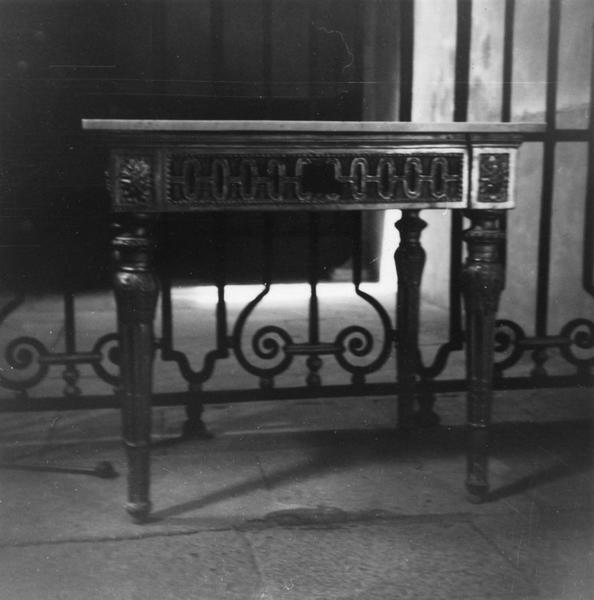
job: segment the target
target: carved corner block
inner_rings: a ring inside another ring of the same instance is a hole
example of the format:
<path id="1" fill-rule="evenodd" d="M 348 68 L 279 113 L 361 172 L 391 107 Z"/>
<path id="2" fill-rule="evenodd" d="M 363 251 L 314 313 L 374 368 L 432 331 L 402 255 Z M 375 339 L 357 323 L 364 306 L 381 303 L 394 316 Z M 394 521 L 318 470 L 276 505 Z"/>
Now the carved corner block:
<path id="1" fill-rule="evenodd" d="M 110 170 L 108 174 L 108 187 L 112 200 L 112 208 L 116 211 L 137 211 L 150 210 L 156 208 L 155 188 L 155 180 L 158 169 L 156 167 L 154 157 L 149 154 L 139 153 L 129 154 L 113 153 Z"/>
<path id="2" fill-rule="evenodd" d="M 514 207 L 516 177 L 517 147 L 485 146 L 477 146 L 473 148 L 471 180 L 470 209 L 509 209 Z"/>

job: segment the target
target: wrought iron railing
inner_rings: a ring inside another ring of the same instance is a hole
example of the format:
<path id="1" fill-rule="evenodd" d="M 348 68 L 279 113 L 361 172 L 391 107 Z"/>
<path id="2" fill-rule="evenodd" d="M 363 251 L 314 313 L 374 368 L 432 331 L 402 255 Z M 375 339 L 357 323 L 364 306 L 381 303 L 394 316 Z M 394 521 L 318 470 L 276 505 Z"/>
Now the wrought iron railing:
<path id="1" fill-rule="evenodd" d="M 155 403 L 176 405 L 196 396 L 204 403 L 279 398 L 345 395 L 395 394 L 399 390 L 389 362 L 398 336 L 387 308 L 362 287 L 362 215 L 352 215 L 352 293 L 368 305 L 379 321 L 379 334 L 360 323 L 348 323 L 331 339 L 322 339 L 319 323 L 325 319 L 319 308 L 318 287 L 320 282 L 318 214 L 310 216 L 308 239 L 308 272 L 309 298 L 306 341 L 297 341 L 287 328 L 272 324 L 261 325 L 250 337 L 247 332 L 248 323 L 274 286 L 273 265 L 274 215 L 264 216 L 262 289 L 240 312 L 231 326 L 226 296 L 226 250 L 230 241 L 225 230 L 225 216 L 219 217 L 214 233 L 217 301 L 214 323 L 215 341 L 198 366 L 174 343 L 173 283 L 167 273 L 162 273 L 161 314 L 161 334 L 155 345 L 161 361 L 175 364 L 189 391 L 155 394 Z M 561 0 L 550 0 L 545 114 L 547 126 L 544 134 L 533 134 L 529 140 L 543 145 L 542 188 L 538 234 L 538 262 L 533 336 L 526 333 L 527 328 L 506 317 L 498 321 L 496 337 L 496 389 L 593 385 L 594 323 L 587 315 L 569 319 L 556 333 L 548 329 L 555 155 L 558 142 L 573 142 L 589 144 L 583 222 L 582 288 L 594 298 L 594 124 L 591 117 L 587 129 L 558 128 L 556 122 L 561 10 Z M 118 405 L 114 394 L 82 395 L 80 385 L 80 367 L 87 364 L 103 382 L 117 388 L 117 334 L 106 330 L 87 351 L 77 348 L 75 294 L 71 290 L 64 292 L 64 351 L 55 351 L 33 335 L 20 335 L 8 340 L 3 324 L 25 301 L 24 295 L 16 293 L 0 310 L 0 340 L 2 356 L 0 410 L 52 409 Z M 428 394 L 465 389 L 464 378 L 450 376 L 447 368 L 451 355 L 464 349 L 464 336 L 459 278 L 462 253 L 462 217 L 455 211 L 452 216 L 449 291 L 449 338 L 439 346 L 430 364 L 420 364 L 421 389 Z M 458 0 L 457 46 L 455 68 L 456 75 L 454 121 L 466 121 L 468 114 L 472 3 L 468 0 Z M 515 0 L 505 0 L 501 121 L 511 120 Z M 212 378 L 217 362 L 233 357 L 244 371 L 254 376 L 260 384 L 248 389 L 204 390 L 203 386 Z M 403 27 L 401 38 L 401 80 L 399 119 L 409 121 L 412 113 L 412 83 L 414 75 L 412 27 Z M 37 399 L 30 393 L 41 385 L 51 370 L 62 366 L 63 394 Z M 302 386 L 278 387 L 275 380 L 294 366 L 295 357 L 305 357 L 306 372 Z M 330 356 L 350 379 L 350 383 L 328 385 L 323 382 L 324 358 Z M 560 373 L 550 372 L 547 362 L 552 349 L 557 350 L 566 367 Z M 413 3 L 403 2 L 403 22 L 413 23 Z M 369 382 L 370 374 L 388 373 L 381 382 Z M 516 366 L 531 363 L 520 376 Z M 590 84 L 594 85 L 594 58 Z"/>

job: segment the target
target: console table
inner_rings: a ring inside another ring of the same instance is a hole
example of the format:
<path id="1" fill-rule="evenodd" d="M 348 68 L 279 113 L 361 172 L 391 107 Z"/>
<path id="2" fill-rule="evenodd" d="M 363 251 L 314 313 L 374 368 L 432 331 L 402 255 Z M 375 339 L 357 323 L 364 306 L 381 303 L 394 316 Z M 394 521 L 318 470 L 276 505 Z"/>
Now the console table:
<path id="1" fill-rule="evenodd" d="M 128 513 L 140 523 L 150 515 L 150 454 L 152 367 L 154 348 L 153 323 L 159 287 L 152 265 L 151 222 L 155 214 L 205 211 L 294 210 L 305 211 L 402 209 L 402 217 L 396 224 L 401 241 L 394 255 L 398 280 L 396 326 L 397 379 L 399 384 L 398 424 L 403 430 L 411 427 L 419 368 L 419 294 L 425 254 L 419 239 L 426 224 L 418 215 L 421 209 L 448 209 L 464 211 L 472 224 L 464 235 L 468 253 L 462 269 L 462 287 L 465 300 L 468 440 L 466 488 L 471 501 L 483 501 L 488 491 L 488 432 L 491 410 L 495 316 L 505 276 L 500 252 L 506 239 L 501 219 L 505 210 L 513 208 L 517 149 L 526 135 L 542 130 L 542 125 L 512 124 L 349 122 L 105 120 L 84 119 L 81 126 L 94 137 L 92 142 L 109 146 L 108 186 L 111 196 L 111 208 L 121 226 L 111 242 L 115 260 L 114 286 L 118 316 L 120 385 L 123 419 L 123 438 L 128 460 Z"/>

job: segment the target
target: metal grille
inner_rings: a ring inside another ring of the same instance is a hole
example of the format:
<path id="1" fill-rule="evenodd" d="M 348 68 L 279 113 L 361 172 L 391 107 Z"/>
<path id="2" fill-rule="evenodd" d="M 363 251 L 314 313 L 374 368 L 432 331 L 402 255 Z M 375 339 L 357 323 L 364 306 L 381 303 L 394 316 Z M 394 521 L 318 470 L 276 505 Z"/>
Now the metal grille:
<path id="1" fill-rule="evenodd" d="M 172 295 L 174 284 L 166 272 L 162 273 L 161 333 L 156 345 L 158 360 L 176 365 L 188 391 L 166 391 L 155 394 L 155 404 L 180 404 L 192 398 L 205 403 L 285 398 L 395 394 L 398 390 L 390 360 L 397 335 L 389 311 L 380 301 L 362 289 L 363 255 L 362 214 L 352 214 L 352 252 L 350 276 L 354 296 L 365 302 L 379 324 L 374 330 L 362 323 L 349 323 L 331 339 L 323 339 L 319 327 L 325 316 L 320 311 L 318 292 L 321 273 L 319 215 L 310 215 L 307 234 L 307 281 L 309 292 L 305 339 L 297 340 L 287 328 L 270 323 L 248 334 L 250 318 L 266 299 L 275 283 L 274 271 L 275 215 L 266 215 L 260 246 L 262 254 L 262 289 L 237 315 L 232 325 L 228 319 L 226 254 L 229 242 L 224 215 L 218 218 L 213 237 L 216 254 L 214 344 L 198 366 L 186 353 L 176 348 L 174 337 L 175 310 Z M 548 39 L 545 114 L 547 127 L 544 134 L 533 135 L 529 141 L 542 144 L 540 219 L 533 229 L 538 238 L 534 324 L 520 324 L 502 314 L 494 341 L 497 359 L 495 388 L 504 389 L 593 385 L 591 370 L 594 363 L 594 323 L 585 315 L 575 315 L 557 331 L 549 330 L 552 246 L 554 211 L 556 153 L 560 143 L 587 144 L 586 191 L 583 216 L 576 208 L 575 223 L 583 222 L 583 250 L 581 258 L 583 291 L 594 297 L 594 129 L 591 114 L 586 128 L 560 128 L 557 123 L 560 35 L 563 1 L 550 0 L 548 8 Z M 84 365 L 110 386 L 117 386 L 117 334 L 105 331 L 85 352 L 77 348 L 75 294 L 68 289 L 63 296 L 64 324 L 64 350 L 57 353 L 34 335 L 11 336 L 6 324 L 25 301 L 24 295 L 15 295 L 0 310 L 0 340 L 3 356 L 0 386 L 9 392 L 0 401 L 0 410 L 79 408 L 117 406 L 114 394 L 81 395 L 80 368 Z M 465 389 L 465 379 L 451 375 L 447 367 L 452 354 L 464 349 L 464 337 L 459 279 L 462 254 L 463 217 L 454 212 L 451 225 L 449 296 L 449 334 L 430 363 L 421 365 L 422 387 L 428 394 Z M 453 121 L 466 121 L 468 116 L 473 3 L 469 0 L 458 0 Z M 411 120 L 413 101 L 414 1 L 401 2 L 399 120 Z M 505 0 L 501 121 L 511 121 L 516 0 Z M 218 362 L 233 356 L 242 369 L 255 378 L 257 385 L 239 389 L 209 391 L 202 388 L 211 378 Z M 63 394 L 36 398 L 32 391 L 41 388 L 51 368 L 63 367 Z M 277 378 L 294 367 L 298 357 L 306 362 L 302 386 L 277 387 Z M 332 357 L 350 381 L 343 384 L 324 384 L 324 357 Z M 551 351 L 557 351 L 567 368 L 551 373 L 547 364 Z M 518 375 L 515 366 L 531 361 L 525 374 Z M 513 269 L 518 258 L 507 255 L 508 269 Z M 594 79 L 594 58 L 591 62 L 590 87 Z M 388 374 L 378 380 L 370 376 L 380 373 Z M 534 335 L 525 333 L 533 327 Z"/>

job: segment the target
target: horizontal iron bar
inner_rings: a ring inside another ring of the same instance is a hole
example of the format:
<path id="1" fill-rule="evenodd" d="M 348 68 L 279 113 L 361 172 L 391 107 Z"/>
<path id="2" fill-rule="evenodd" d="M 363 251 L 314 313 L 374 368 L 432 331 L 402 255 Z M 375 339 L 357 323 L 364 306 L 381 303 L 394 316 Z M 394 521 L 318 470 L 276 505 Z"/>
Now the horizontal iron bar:
<path id="1" fill-rule="evenodd" d="M 337 354 L 342 349 L 339 345 L 332 343 L 320 343 L 316 344 L 306 343 L 301 343 L 297 344 L 288 344 L 285 348 L 286 355 L 297 355 L 332 354 Z"/>
<path id="2" fill-rule="evenodd" d="M 102 354 L 92 353 L 55 353 L 39 357 L 39 363 L 51 365 L 60 364 L 78 364 L 89 363 L 89 364 L 101 362 L 102 358 Z"/>
<path id="3" fill-rule="evenodd" d="M 228 404 L 244 402 L 274 400 L 292 400 L 339 397 L 347 398 L 352 397 L 393 395 L 396 399 L 398 388 L 397 383 L 375 383 L 377 384 L 324 386 L 315 388 L 297 387 L 283 388 L 203 391 L 198 393 L 184 392 L 153 394 L 153 406 L 182 406 L 197 395 L 204 404 Z M 0 412 L 44 411 L 116 408 L 120 408 L 121 404 L 116 395 L 93 395 L 77 397 L 12 398 L 0 401 Z M 584 387 L 594 387 L 594 376 L 587 374 L 583 376 L 576 375 L 560 376 L 550 375 L 543 379 L 523 377 L 496 378 L 494 385 L 495 390 L 509 390 Z M 456 380 L 438 380 L 423 384 L 424 389 L 436 393 L 464 392 L 468 387 L 465 378 Z"/>
<path id="4" fill-rule="evenodd" d="M 573 141 L 578 142 L 586 142 L 590 141 L 590 133 L 589 129 L 586 128 L 582 129 L 553 129 L 543 132 L 527 132 L 523 137 L 524 141 L 548 141 L 569 142 Z"/>
<path id="5" fill-rule="evenodd" d="M 518 342 L 518 346 L 528 349 L 532 348 L 553 347 L 570 346 L 572 343 L 571 339 L 563 336 L 545 336 L 541 337 L 534 337 L 522 339 Z"/>

